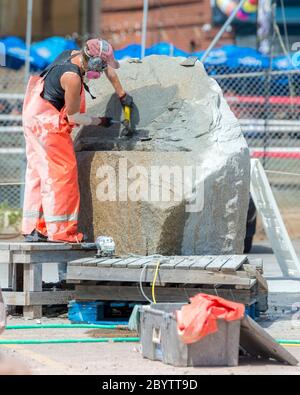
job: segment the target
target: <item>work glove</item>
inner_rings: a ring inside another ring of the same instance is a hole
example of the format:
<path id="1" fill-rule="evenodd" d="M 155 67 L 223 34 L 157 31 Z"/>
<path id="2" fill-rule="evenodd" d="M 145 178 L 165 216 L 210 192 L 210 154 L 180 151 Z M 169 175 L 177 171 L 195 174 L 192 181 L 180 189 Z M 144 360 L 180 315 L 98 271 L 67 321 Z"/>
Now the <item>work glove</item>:
<path id="1" fill-rule="evenodd" d="M 112 124 L 113 119 L 109 117 L 103 117 L 99 118 L 100 122 L 99 126 L 101 126 L 105 128 L 109 128 L 111 127 L 113 123 Z"/>
<path id="2" fill-rule="evenodd" d="M 120 101 L 123 107 L 130 107 L 132 108 L 134 103 L 133 98 L 133 97 L 126 93 L 125 92 L 125 96 L 124 94 L 120 99 Z"/>

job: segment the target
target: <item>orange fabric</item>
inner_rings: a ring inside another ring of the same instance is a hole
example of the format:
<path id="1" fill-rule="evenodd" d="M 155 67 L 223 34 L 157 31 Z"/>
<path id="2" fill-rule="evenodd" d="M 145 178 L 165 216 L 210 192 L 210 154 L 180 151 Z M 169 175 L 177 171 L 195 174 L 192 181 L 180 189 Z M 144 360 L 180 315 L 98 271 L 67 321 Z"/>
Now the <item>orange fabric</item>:
<path id="1" fill-rule="evenodd" d="M 72 126 L 68 123 L 65 108 L 59 111 L 47 101 L 41 97 L 44 87 L 44 80 L 40 77 L 32 77 L 29 82 L 25 98 L 23 112 L 23 124 L 26 143 L 27 165 L 22 234 L 30 234 L 36 229 L 42 234 L 48 237 L 50 241 L 81 242 L 83 238 L 82 234 L 78 232 L 78 219 L 80 204 L 80 199 L 77 164 L 73 143 L 71 136 Z M 85 99 L 84 90 L 82 90 L 81 113 L 85 112 Z"/>
<path id="2" fill-rule="evenodd" d="M 242 319 L 245 314 L 245 306 L 241 304 L 231 302 L 218 297 L 204 294 L 200 294 L 190 299 L 191 304 L 184 306 L 182 310 L 177 312 L 177 323 L 179 336 L 185 344 L 192 344 L 201 340 L 205 337 L 218 331 L 217 321 L 222 319 L 229 322 Z"/>

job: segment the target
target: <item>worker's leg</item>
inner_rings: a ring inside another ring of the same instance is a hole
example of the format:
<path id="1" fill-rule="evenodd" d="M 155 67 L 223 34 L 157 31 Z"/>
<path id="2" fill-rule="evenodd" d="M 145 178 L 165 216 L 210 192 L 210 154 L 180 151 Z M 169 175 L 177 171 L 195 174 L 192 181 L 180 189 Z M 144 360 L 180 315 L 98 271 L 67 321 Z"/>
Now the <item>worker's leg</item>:
<path id="1" fill-rule="evenodd" d="M 44 147 L 46 154 L 43 160 L 40 173 L 41 177 L 41 185 L 42 205 L 46 223 L 49 241 L 81 242 L 84 236 L 78 233 L 78 219 L 80 204 L 80 197 L 78 179 L 77 163 L 72 138 L 68 133 L 60 132 L 49 132 L 44 140 Z"/>
<path id="2" fill-rule="evenodd" d="M 47 236 L 46 224 L 45 224 L 42 207 L 41 192 L 41 181 L 38 169 L 38 157 L 35 148 L 36 141 L 34 136 L 26 136 L 27 154 L 27 167 L 25 185 L 25 189 L 23 211 L 23 216 L 22 233 L 25 235 L 29 235 L 36 230 L 45 236 Z"/>

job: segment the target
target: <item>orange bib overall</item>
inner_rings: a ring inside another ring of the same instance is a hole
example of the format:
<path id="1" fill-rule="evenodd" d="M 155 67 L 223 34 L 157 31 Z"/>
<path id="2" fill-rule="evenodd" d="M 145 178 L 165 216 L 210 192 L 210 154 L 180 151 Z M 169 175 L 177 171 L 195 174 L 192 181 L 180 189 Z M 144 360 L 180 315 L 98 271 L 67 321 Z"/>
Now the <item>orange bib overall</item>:
<path id="1" fill-rule="evenodd" d="M 60 112 L 49 102 L 41 97 L 44 87 L 44 77 L 32 77 L 29 82 L 24 102 L 23 117 L 23 124 L 26 143 L 27 165 L 23 220 L 22 230 L 24 235 L 29 235 L 35 230 L 48 237 L 50 241 L 56 241 L 78 243 L 82 241 L 83 235 L 78 232 L 78 219 L 80 204 L 80 199 L 77 164 L 73 143 L 71 136 L 73 126 L 68 123 L 65 106 Z M 85 93 L 83 88 L 80 113 L 85 112 Z"/>

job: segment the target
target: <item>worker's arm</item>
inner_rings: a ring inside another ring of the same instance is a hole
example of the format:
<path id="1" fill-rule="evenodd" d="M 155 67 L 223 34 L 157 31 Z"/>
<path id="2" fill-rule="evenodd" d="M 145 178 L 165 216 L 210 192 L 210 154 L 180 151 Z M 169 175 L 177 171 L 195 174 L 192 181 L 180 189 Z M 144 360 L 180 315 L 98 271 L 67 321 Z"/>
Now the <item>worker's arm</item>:
<path id="1" fill-rule="evenodd" d="M 109 65 L 105 73 L 108 79 L 111 83 L 114 88 L 116 93 L 119 97 L 122 105 L 124 106 L 133 107 L 133 98 L 128 94 L 127 94 L 123 88 L 119 78 L 115 70 L 110 66 Z"/>
<path id="2" fill-rule="evenodd" d="M 68 118 L 69 122 L 74 124 L 86 126 L 92 125 L 96 126 L 111 127 L 111 120 L 108 118 L 98 118 L 89 116 L 87 113 L 80 113 L 81 98 L 82 82 L 80 76 L 74 73 L 65 73 L 61 78 L 61 85 L 65 92 L 65 101 L 66 111 Z"/>
<path id="3" fill-rule="evenodd" d="M 122 86 L 122 85 L 118 76 L 115 70 L 110 66 L 109 65 L 105 73 L 108 79 L 111 83 L 117 95 L 121 98 L 126 95 L 126 93 Z"/>

